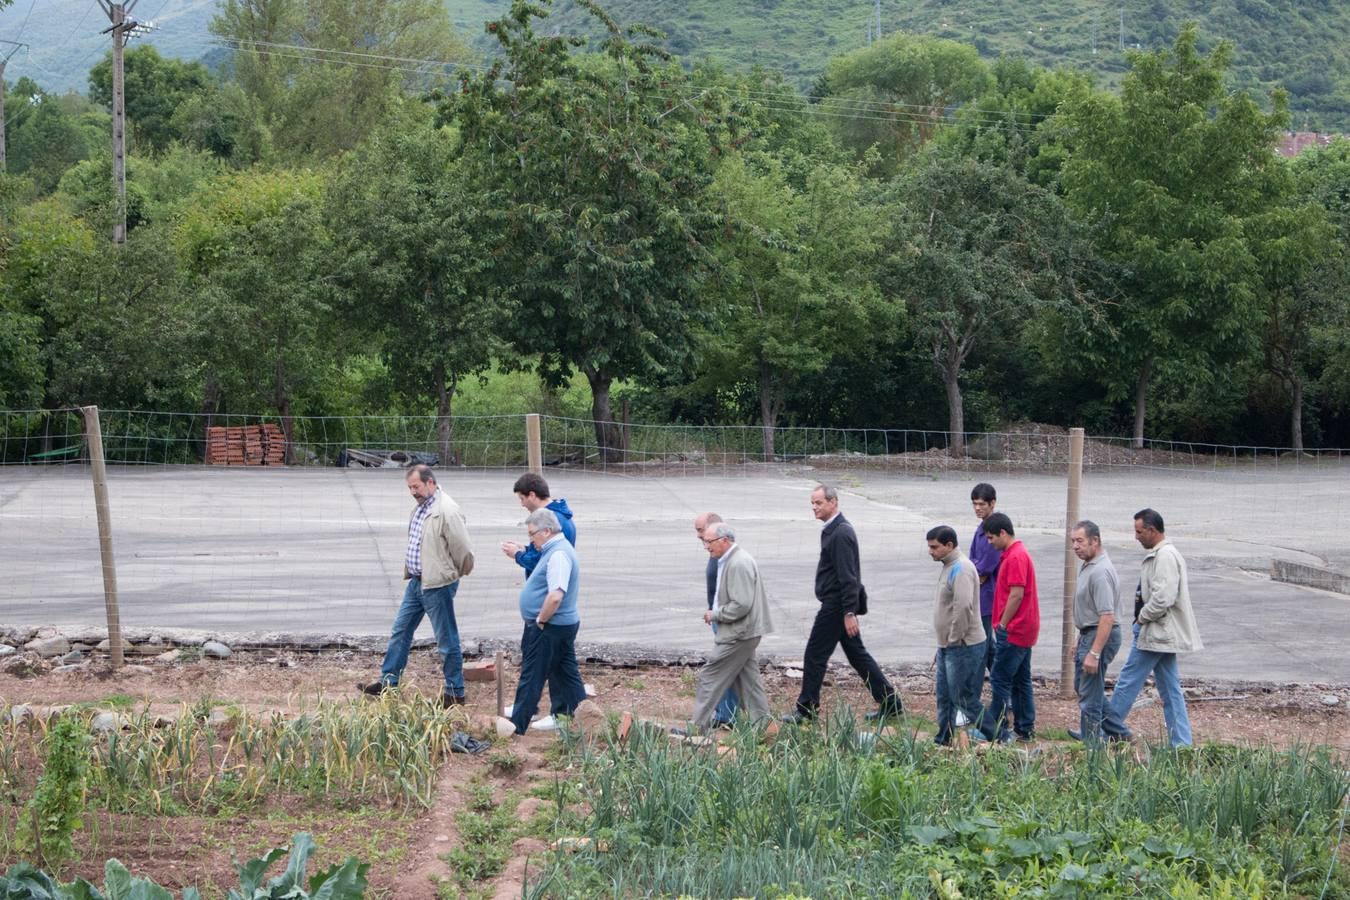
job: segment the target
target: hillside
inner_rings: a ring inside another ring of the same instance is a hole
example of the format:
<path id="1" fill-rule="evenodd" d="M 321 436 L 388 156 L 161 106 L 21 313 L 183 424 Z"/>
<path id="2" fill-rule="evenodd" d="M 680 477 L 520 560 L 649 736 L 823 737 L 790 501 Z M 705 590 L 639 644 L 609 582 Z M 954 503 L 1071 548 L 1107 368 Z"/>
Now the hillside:
<path id="1" fill-rule="evenodd" d="M 1350 4 L 1334 0 L 1222 0 L 1216 2 L 1137 0 L 1108 4 L 1086 0 L 965 0 L 961 2 L 881 0 L 882 32 L 902 29 L 968 41 L 991 59 L 1004 52 L 1020 53 L 1041 64 L 1092 70 L 1110 84 L 1126 69 L 1121 45 L 1153 48 L 1170 43 L 1184 20 L 1196 19 L 1208 44 L 1223 36 L 1236 43 L 1235 86 L 1265 90 L 1280 84 L 1290 91 L 1295 127 L 1350 132 Z M 712 58 L 733 68 L 758 64 L 782 70 L 793 81 L 806 88 L 832 56 L 864 45 L 875 10 L 874 2 L 856 0 L 611 0 L 604 5 L 623 22 L 645 21 L 665 30 L 669 48 L 687 59 Z M 84 90 L 87 70 L 107 47 L 107 39 L 98 32 L 107 25 L 93 0 L 40 0 L 20 39 L 33 45 L 30 53 L 16 55 L 6 72 L 10 80 L 27 73 L 47 87 Z M 141 0 L 136 14 L 161 26 L 149 39 L 167 54 L 196 58 L 212 48 L 206 28 L 215 0 Z M 456 27 L 487 54 L 492 50 L 481 23 L 507 9 L 507 0 L 445 0 Z M 567 33 L 584 32 L 592 27 L 587 15 L 570 0 L 559 0 L 555 26 Z M 0 15 L 0 38 L 14 39 L 29 5 L 20 0 Z"/>

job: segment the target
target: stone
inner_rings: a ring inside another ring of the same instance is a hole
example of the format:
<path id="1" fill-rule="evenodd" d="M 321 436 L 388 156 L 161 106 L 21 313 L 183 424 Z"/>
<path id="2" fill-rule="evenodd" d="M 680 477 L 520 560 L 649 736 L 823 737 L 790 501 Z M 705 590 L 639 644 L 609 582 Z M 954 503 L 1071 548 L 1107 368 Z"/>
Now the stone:
<path id="1" fill-rule="evenodd" d="M 73 649 L 61 657 L 59 661 L 61 665 L 68 665 L 81 662 L 85 659 L 84 653 L 77 649 Z"/>
<path id="2" fill-rule="evenodd" d="M 167 728 L 175 726 L 178 721 L 178 716 L 174 713 L 159 713 L 154 716 L 151 721 L 152 726 L 156 728 Z"/>
<path id="3" fill-rule="evenodd" d="M 52 674 L 68 673 L 86 669 L 88 665 L 87 661 L 60 665 L 58 665 L 51 670 Z"/>
<path id="4" fill-rule="evenodd" d="M 99 734 L 120 731 L 126 724 L 124 717 L 116 713 L 104 711 L 95 715 L 90 725 L 91 732 Z"/>
<path id="5" fill-rule="evenodd" d="M 805 676 L 802 669 L 788 667 L 790 668 L 784 668 L 782 672 L 783 677 L 796 680 L 800 680 Z"/>
<path id="6" fill-rule="evenodd" d="M 480 643 L 476 640 L 467 640 L 462 643 L 461 648 L 463 655 L 470 657 L 478 656 L 480 652 Z"/>
<path id="7" fill-rule="evenodd" d="M 585 729 L 595 729 L 603 726 L 606 721 L 605 713 L 598 704 L 588 699 L 577 706 L 574 712 L 574 720 Z"/>
<path id="8" fill-rule="evenodd" d="M 1321 698 L 1322 704 L 1326 706 L 1337 706 L 1340 702 L 1340 698 L 1334 694 L 1324 694 Z"/>
<path id="9" fill-rule="evenodd" d="M 466 682 L 495 682 L 496 678 L 495 660 L 482 660 L 465 664 L 463 668 L 463 677 Z"/>
<path id="10" fill-rule="evenodd" d="M 203 642 L 202 651 L 206 657 L 214 659 L 224 659 L 228 658 L 232 655 L 232 651 L 230 647 L 220 642 L 212 640 Z"/>
<path id="11" fill-rule="evenodd" d="M 124 649 L 125 655 L 157 656 L 171 649 L 168 645 L 160 641 L 149 641 L 151 642 L 140 643 Z"/>
<path id="12" fill-rule="evenodd" d="M 25 704 L 12 706 L 5 715 L 6 720 L 19 724 L 26 722 L 34 718 L 34 715 L 31 707 Z"/>
<path id="13" fill-rule="evenodd" d="M 495 717 L 494 727 L 497 735 L 503 737 L 509 737 L 515 734 L 515 726 L 512 721 L 503 717 Z"/>
<path id="14" fill-rule="evenodd" d="M 17 652 L 16 648 L 7 644 L 0 644 L 0 658 L 12 655 Z"/>
<path id="15" fill-rule="evenodd" d="M 228 724 L 231 718 L 230 714 L 223 708 L 217 707 L 212 709 L 206 720 L 207 726 L 219 727 Z"/>
<path id="16" fill-rule="evenodd" d="M 15 654 L 7 659 L 0 666 L 0 671 L 20 678 L 25 678 L 44 673 L 49 669 L 50 664 L 33 654 Z"/>
<path id="17" fill-rule="evenodd" d="M 89 645 L 94 645 L 103 640 L 107 639 L 108 635 L 106 627 L 85 626 L 81 627 L 64 628 L 62 632 L 72 643 L 81 643 Z"/>
<path id="18" fill-rule="evenodd" d="M 85 643 L 73 642 L 72 645 L 72 652 L 79 652 L 85 654 L 89 653 L 92 649 L 91 645 Z"/>
<path id="19" fill-rule="evenodd" d="M 26 644 L 25 649 L 33 652 L 44 659 L 62 656 L 70 652 L 71 648 L 69 641 L 63 637 L 58 635 L 52 637 L 36 638 Z"/>
<path id="20" fill-rule="evenodd" d="M 156 662 L 163 664 L 172 664 L 178 662 L 182 655 L 182 650 L 176 648 L 160 654 L 155 657 Z"/>
<path id="21" fill-rule="evenodd" d="M 0 628 L 0 639 L 6 643 L 18 646 L 26 644 L 36 636 L 36 628 L 29 626 L 6 626 Z"/>

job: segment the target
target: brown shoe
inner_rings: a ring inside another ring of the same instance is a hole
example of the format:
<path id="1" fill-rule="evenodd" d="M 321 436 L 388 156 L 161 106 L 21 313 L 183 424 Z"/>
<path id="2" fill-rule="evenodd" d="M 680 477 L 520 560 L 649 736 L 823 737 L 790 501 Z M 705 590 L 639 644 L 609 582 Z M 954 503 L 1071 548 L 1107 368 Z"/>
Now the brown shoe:
<path id="1" fill-rule="evenodd" d="M 456 706 L 463 706 L 466 702 L 466 698 L 462 696 L 444 693 L 442 697 L 442 707 L 446 709 Z"/>

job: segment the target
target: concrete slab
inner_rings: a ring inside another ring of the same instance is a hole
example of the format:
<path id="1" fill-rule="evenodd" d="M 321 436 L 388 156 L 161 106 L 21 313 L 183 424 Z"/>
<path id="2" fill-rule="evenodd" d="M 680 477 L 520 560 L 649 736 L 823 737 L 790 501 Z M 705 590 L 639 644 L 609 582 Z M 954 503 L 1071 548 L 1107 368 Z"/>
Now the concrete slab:
<path id="1" fill-rule="evenodd" d="M 341 631 L 379 635 L 387 629 L 399 597 L 406 522 L 411 506 L 400 471 L 332 469 L 208 469 L 200 467 L 113 467 L 109 477 L 123 624 L 229 630 Z M 1099 522 L 1124 586 L 1134 585 L 1142 552 L 1132 538 L 1132 512 L 1153 505 L 1167 518 L 1169 535 L 1190 561 L 1198 619 L 1207 649 L 1182 661 L 1184 676 L 1350 682 L 1343 648 L 1350 635 L 1350 596 L 1270 581 L 1272 558 L 1317 565 L 1343 556 L 1350 523 L 1350 462 L 1313 469 L 1091 470 L 1085 480 L 1082 514 Z M 554 471 L 546 473 L 556 496 L 566 496 L 577 513 L 583 581 L 582 639 L 700 652 L 711 642 L 702 618 L 704 553 L 691 530 L 695 513 L 715 508 L 737 527 L 742 546 L 757 558 L 770 584 L 777 632 L 763 643 L 764 653 L 787 660 L 799 657 L 817 605 L 811 593 L 820 526 L 810 517 L 808 494 L 821 473 L 804 466 L 765 466 L 668 477 Z M 1038 566 L 1044 628 L 1034 657 L 1037 670 L 1057 673 L 1063 573 L 1064 478 L 1054 476 L 972 469 L 943 475 L 859 471 L 827 474 L 845 492 L 842 508 L 858 529 L 872 612 L 862 623 L 868 646 L 883 664 L 924 664 L 932 658 L 931 591 L 938 570 L 925 553 L 924 532 L 934 524 L 953 524 L 966 545 L 975 525 L 967 497 L 975 481 L 991 480 Z M 101 624 L 104 614 L 97 534 L 88 471 L 73 467 L 0 469 L 0 624 Z M 520 570 L 496 548 L 503 539 L 524 539 L 523 514 L 510 490 L 515 471 L 447 470 L 440 481 L 467 513 L 479 563 L 455 601 L 464 638 L 515 638 Z"/>

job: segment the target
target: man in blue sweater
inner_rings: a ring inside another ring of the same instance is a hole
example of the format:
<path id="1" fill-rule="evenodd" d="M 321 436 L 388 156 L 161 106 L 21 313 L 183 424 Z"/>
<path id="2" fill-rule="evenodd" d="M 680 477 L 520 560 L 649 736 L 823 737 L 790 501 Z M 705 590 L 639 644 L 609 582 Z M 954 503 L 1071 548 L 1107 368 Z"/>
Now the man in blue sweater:
<path id="1" fill-rule="evenodd" d="M 561 529 L 560 533 L 574 548 L 576 543 L 576 529 L 572 520 L 573 514 L 564 498 L 551 500 L 549 485 L 542 476 L 531 472 L 520 476 L 512 487 L 523 508 L 532 513 L 539 509 L 546 508 L 554 512 Z M 530 577 L 540 558 L 540 551 L 528 543 L 523 545 L 513 541 L 504 541 L 501 546 L 504 553 L 515 560 L 524 570 L 526 578 Z"/>
<path id="2" fill-rule="evenodd" d="M 526 521 L 527 532 L 537 558 L 520 593 L 519 608 L 524 624 L 521 645 L 521 669 L 511 717 L 517 736 L 526 733 L 547 681 L 550 697 L 550 715 L 571 715 L 586 698 L 575 652 L 575 640 L 579 627 L 578 597 L 579 589 L 579 567 L 575 549 L 563 536 L 559 520 L 552 510 L 541 508 L 531 512 Z"/>

